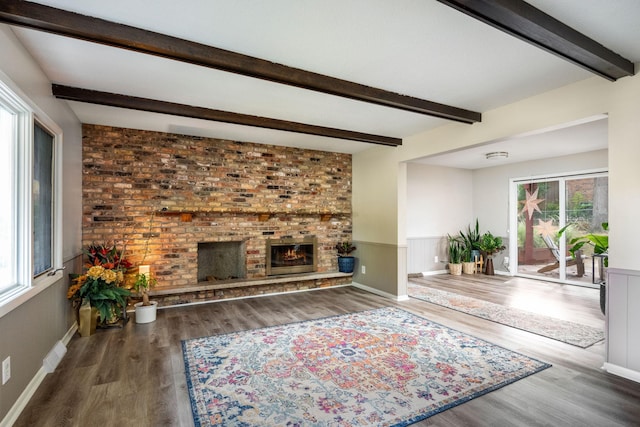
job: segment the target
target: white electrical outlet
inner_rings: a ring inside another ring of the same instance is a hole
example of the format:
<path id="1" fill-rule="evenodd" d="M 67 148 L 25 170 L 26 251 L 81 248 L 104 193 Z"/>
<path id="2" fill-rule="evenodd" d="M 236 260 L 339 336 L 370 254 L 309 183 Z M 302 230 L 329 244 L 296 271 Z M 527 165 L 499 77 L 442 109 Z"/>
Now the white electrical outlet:
<path id="1" fill-rule="evenodd" d="M 366 274 L 366 266 L 362 265 L 361 268 L 361 272 L 362 274 Z"/>
<path id="2" fill-rule="evenodd" d="M 10 357 L 9 355 L 2 363 L 2 383 L 3 385 L 7 383 L 11 376 Z"/>
<path id="3" fill-rule="evenodd" d="M 438 255 L 434 256 L 434 263 L 438 263 L 439 259 L 438 261 L 438 256 L 436 256 Z"/>
<path id="4" fill-rule="evenodd" d="M 504 257 L 504 265 L 508 266 L 509 264 L 509 257 Z"/>

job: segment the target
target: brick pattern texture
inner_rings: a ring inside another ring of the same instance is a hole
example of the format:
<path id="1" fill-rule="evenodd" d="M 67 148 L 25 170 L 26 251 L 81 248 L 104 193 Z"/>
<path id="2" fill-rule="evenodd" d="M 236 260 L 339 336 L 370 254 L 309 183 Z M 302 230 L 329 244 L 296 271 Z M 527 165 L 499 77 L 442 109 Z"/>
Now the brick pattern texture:
<path id="1" fill-rule="evenodd" d="M 351 240 L 352 227 L 351 210 L 351 155 L 241 142 L 85 124 L 83 130 L 83 244 L 110 242 L 125 248 L 127 258 L 135 264 L 149 264 L 161 287 L 191 286 L 197 283 L 197 242 L 246 241 L 246 278 L 265 277 L 266 238 L 301 238 L 314 234 L 318 240 L 318 272 L 337 271 L 335 244 L 343 240 Z M 192 213 L 192 221 L 183 221 L 179 213 Z M 258 213 L 272 213 L 268 220 L 261 222 Z M 319 213 L 332 213 L 331 220 L 322 221 Z"/>

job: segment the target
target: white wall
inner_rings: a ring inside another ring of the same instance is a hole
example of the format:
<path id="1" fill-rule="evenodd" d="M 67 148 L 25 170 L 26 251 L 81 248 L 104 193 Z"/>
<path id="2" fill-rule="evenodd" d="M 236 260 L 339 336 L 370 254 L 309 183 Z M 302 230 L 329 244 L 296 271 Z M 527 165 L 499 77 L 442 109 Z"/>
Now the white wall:
<path id="1" fill-rule="evenodd" d="M 443 236 L 447 234 L 455 234 L 475 220 L 473 204 L 474 192 L 474 184 L 472 178 L 472 171 L 417 163 L 409 163 L 407 167 L 407 198 L 406 207 L 407 217 L 406 222 L 407 238 Z"/>
<path id="2" fill-rule="evenodd" d="M 472 172 L 468 170 L 413 163 L 407 163 L 407 191 L 405 212 L 407 213 L 406 223 L 407 245 L 407 270 L 409 274 L 420 273 L 444 270 L 448 255 L 446 234 L 455 235 L 473 221 L 473 191 Z M 437 255 L 438 262 L 434 261 Z"/>

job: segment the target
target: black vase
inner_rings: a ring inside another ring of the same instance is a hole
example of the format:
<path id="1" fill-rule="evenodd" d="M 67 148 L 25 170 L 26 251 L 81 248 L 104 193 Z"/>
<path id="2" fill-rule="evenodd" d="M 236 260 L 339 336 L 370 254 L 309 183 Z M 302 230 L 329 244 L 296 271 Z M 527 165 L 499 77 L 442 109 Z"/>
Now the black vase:
<path id="1" fill-rule="evenodd" d="M 355 261 L 355 258 L 351 256 L 339 256 L 338 259 L 339 272 L 346 273 L 353 273 Z"/>

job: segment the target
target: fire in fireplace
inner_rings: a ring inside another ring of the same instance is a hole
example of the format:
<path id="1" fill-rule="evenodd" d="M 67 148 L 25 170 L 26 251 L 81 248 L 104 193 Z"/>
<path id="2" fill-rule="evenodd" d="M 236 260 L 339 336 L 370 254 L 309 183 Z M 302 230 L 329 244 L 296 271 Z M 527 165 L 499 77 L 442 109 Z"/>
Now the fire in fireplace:
<path id="1" fill-rule="evenodd" d="M 266 251 L 267 256 L 266 269 L 267 276 L 312 272 L 317 270 L 317 241 L 315 237 L 310 236 L 302 240 L 288 239 L 268 239 Z"/>

